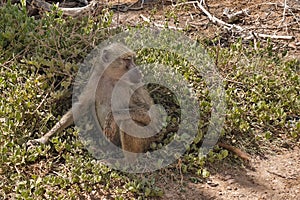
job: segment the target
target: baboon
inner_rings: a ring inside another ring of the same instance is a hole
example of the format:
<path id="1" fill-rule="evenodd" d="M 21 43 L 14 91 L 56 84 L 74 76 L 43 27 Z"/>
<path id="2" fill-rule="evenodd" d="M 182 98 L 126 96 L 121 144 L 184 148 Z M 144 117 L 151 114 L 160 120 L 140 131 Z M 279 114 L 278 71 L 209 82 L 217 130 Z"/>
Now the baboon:
<path id="1" fill-rule="evenodd" d="M 78 100 L 73 106 L 50 131 L 40 138 L 28 141 L 27 144 L 32 145 L 38 143 L 46 143 L 51 136 L 71 125 L 74 121 L 74 116 L 79 117 L 83 115 L 87 112 L 87 108 L 94 103 L 95 113 L 94 118 L 98 121 L 103 132 L 110 141 L 123 149 L 125 158 L 130 161 L 136 158 L 135 154 L 129 152 L 141 153 L 146 151 L 154 139 L 153 133 L 145 134 L 141 138 L 137 137 L 139 134 L 132 126 L 132 122 L 141 127 L 145 127 L 150 132 L 159 132 L 159 126 L 158 111 L 153 107 L 154 103 L 147 90 L 141 86 L 142 74 L 136 66 L 134 62 L 135 53 L 120 43 L 114 43 L 107 46 L 101 50 L 101 55 L 94 63 L 93 71 L 82 93 L 79 95 Z M 112 110 L 112 97 L 114 88 L 118 82 L 119 88 L 117 92 L 114 104 L 115 110 Z M 124 99 L 130 99 L 127 106 L 128 102 L 124 102 Z"/>

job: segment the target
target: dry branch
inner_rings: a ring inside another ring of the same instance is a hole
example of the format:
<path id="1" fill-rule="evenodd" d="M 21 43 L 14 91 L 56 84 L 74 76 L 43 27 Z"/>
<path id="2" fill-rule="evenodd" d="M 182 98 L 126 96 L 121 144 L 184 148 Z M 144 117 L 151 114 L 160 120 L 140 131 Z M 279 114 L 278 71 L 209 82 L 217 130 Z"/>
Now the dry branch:
<path id="1" fill-rule="evenodd" d="M 66 8 L 58 7 L 63 11 L 63 15 L 75 17 L 76 16 L 82 15 L 82 14 L 87 12 L 92 11 L 92 10 L 95 6 L 96 5 L 96 1 L 91 1 L 89 4 L 83 7 L 71 8 Z M 53 5 L 49 3 L 44 1 L 45 0 L 33 0 L 32 3 L 34 5 L 38 8 L 47 11 L 51 11 L 51 9 Z"/>
<path id="2" fill-rule="evenodd" d="M 211 21 L 216 24 L 222 25 L 225 28 L 229 30 L 237 29 L 237 30 L 241 32 L 245 32 L 247 33 L 244 35 L 250 35 L 245 38 L 246 39 L 251 39 L 260 37 L 261 38 L 267 38 L 283 40 L 292 40 L 295 38 L 292 36 L 282 36 L 276 35 L 262 34 L 251 31 L 252 32 L 246 32 L 247 31 L 242 27 L 237 25 L 231 24 L 229 24 L 223 21 L 212 15 L 203 7 L 201 2 L 196 1 L 195 3 L 196 3 L 199 8 L 200 9 L 206 14 L 210 21 Z"/>
<path id="3" fill-rule="evenodd" d="M 249 155 L 241 150 L 237 148 L 230 145 L 224 143 L 218 142 L 217 145 L 230 151 L 234 153 L 245 161 L 249 161 L 250 159 L 250 155 Z"/>
<path id="4" fill-rule="evenodd" d="M 237 25 L 229 24 L 219 19 L 214 16 L 213 16 L 202 6 L 201 2 L 197 2 L 197 6 L 202 10 L 213 23 L 222 25 L 223 26 L 227 29 L 231 29 L 230 30 L 234 28 L 240 31 L 243 31 L 243 28 L 242 27 Z"/>
<path id="5" fill-rule="evenodd" d="M 251 39 L 255 37 L 258 38 L 258 37 L 263 38 L 268 38 L 282 40 L 294 40 L 294 36 L 285 36 L 275 35 L 263 34 L 252 32 L 252 35 L 251 35 L 245 38 L 247 39 Z"/>

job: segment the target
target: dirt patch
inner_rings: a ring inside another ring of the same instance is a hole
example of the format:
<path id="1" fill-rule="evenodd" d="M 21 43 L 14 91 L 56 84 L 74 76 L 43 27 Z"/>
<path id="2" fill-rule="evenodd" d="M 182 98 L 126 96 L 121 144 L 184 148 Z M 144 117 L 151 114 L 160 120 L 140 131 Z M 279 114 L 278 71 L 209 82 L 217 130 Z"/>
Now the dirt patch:
<path id="1" fill-rule="evenodd" d="M 274 46 L 273 51 L 281 51 L 288 50 L 290 58 L 300 58 L 300 0 L 291 0 L 284 4 L 284 1 L 272 0 L 267 1 L 261 0 L 246 1 L 234 0 L 226 0 L 221 2 L 214 0 L 206 0 L 203 6 L 211 15 L 216 17 L 226 23 L 244 28 L 242 32 L 233 29 L 228 30 L 219 24 L 213 23 L 201 9 L 197 5 L 186 2 L 176 6 L 174 2 L 166 0 L 152 0 L 150 4 L 146 4 L 142 10 L 123 12 L 117 12 L 114 16 L 114 26 L 125 25 L 134 26 L 145 23 L 149 20 L 152 25 L 160 28 L 167 24 L 172 29 L 180 30 L 184 29 L 189 36 L 199 39 L 204 38 L 209 38 L 213 40 L 215 38 L 220 38 L 219 45 L 226 46 L 230 43 L 236 41 L 239 37 L 244 38 L 252 38 L 246 41 L 257 43 L 259 41 L 263 44 L 267 43 L 268 37 L 257 37 L 250 34 L 264 34 L 270 36 L 290 36 L 294 39 L 271 39 Z M 121 4 L 126 3 L 129 5 L 136 0 L 125 0 L 121 1 L 113 0 L 110 4 Z M 226 9 L 229 15 L 244 11 L 243 15 L 238 15 L 238 17 L 230 19 L 224 14 Z M 177 19 L 172 18 L 172 13 L 176 13 Z"/>
<path id="2" fill-rule="evenodd" d="M 202 183 L 192 183 L 187 175 L 184 177 L 183 181 L 186 185 L 169 181 L 160 182 L 159 184 L 165 191 L 164 199 L 218 199 L 222 200 L 229 199 L 237 199 L 241 200 L 252 199 L 272 199 L 279 200 L 284 199 L 288 200 L 291 199 L 296 200 L 300 199 L 300 149 L 299 146 L 292 149 L 283 151 L 277 155 L 270 155 L 265 158 L 256 158 L 251 161 L 247 167 L 238 167 L 227 163 L 223 163 L 216 167 L 215 173 L 210 176 L 210 178 Z"/>
<path id="3" fill-rule="evenodd" d="M 214 183 L 219 185 L 213 188 L 210 187 L 210 192 L 217 193 L 219 199 L 300 199 L 299 195 L 300 191 L 300 150 L 298 146 L 292 150 L 283 152 L 279 155 L 275 155 L 269 156 L 265 159 L 254 159 L 250 164 L 252 169 L 239 170 L 237 169 L 229 169 L 222 173 L 214 175 L 211 178 Z"/>

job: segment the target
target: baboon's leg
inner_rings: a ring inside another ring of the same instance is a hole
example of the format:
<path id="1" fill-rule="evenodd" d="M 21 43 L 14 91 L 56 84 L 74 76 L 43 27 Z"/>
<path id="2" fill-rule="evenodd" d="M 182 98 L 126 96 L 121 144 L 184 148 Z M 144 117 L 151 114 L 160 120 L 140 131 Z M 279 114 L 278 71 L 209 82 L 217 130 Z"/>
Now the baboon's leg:
<path id="1" fill-rule="evenodd" d="M 137 157 L 137 154 L 134 153 L 143 153 L 148 147 L 150 143 L 146 141 L 148 139 L 141 138 L 137 138 L 125 133 L 126 132 L 120 131 L 121 141 L 122 148 L 124 156 L 127 162 L 135 162 Z"/>
<path id="2" fill-rule="evenodd" d="M 131 120 L 126 120 L 121 122 L 119 130 L 120 132 L 120 138 L 124 156 L 128 163 L 129 162 L 135 162 L 137 158 L 138 154 L 135 153 L 143 153 L 147 151 L 149 149 L 152 142 L 156 141 L 157 128 L 155 124 L 152 126 L 144 126 L 140 124 L 144 130 L 144 131 L 140 132 L 132 127 L 131 122 L 132 124 Z"/>
<path id="3" fill-rule="evenodd" d="M 47 143 L 50 137 L 56 133 L 61 131 L 72 124 L 74 120 L 72 110 L 69 110 L 61 119 L 60 121 L 56 123 L 54 127 L 48 132 L 40 138 L 32 140 L 29 140 L 27 143 L 27 145 L 32 145 L 40 143 L 44 143 L 43 144 Z"/>
<path id="4" fill-rule="evenodd" d="M 104 133 L 109 140 L 115 144 L 116 140 L 118 142 L 118 146 L 121 146 L 125 158 L 127 162 L 132 162 L 136 161 L 137 155 L 134 153 L 140 153 L 145 152 L 145 150 L 149 148 L 151 142 L 151 138 L 140 138 L 132 136 L 130 132 L 137 131 L 132 126 L 130 122 L 134 121 L 142 126 L 150 122 L 150 118 L 147 110 L 142 108 L 138 108 L 130 112 L 131 116 L 126 115 L 127 112 L 122 111 L 117 113 L 113 116 L 112 112 L 108 113 L 105 120 Z M 118 118 L 120 129 L 118 126 L 114 118 L 114 117 Z M 126 133 L 122 130 L 130 131 Z M 141 115 L 141 118 L 137 117 Z"/>
<path id="5" fill-rule="evenodd" d="M 119 128 L 116 123 L 113 117 L 112 112 L 109 112 L 106 117 L 105 120 L 103 131 L 104 135 L 106 136 L 108 140 L 115 144 L 115 145 L 120 147 L 121 145 L 120 137 Z"/>

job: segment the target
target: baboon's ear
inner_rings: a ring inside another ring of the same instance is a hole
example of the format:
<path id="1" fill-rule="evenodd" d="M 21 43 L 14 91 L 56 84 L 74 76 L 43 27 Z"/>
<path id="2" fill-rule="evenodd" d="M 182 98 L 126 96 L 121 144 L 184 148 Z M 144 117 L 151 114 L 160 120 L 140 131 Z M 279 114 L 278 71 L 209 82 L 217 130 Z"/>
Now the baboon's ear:
<path id="1" fill-rule="evenodd" d="M 104 49 L 102 53 L 102 58 L 103 62 L 108 63 L 110 59 L 109 50 Z"/>

